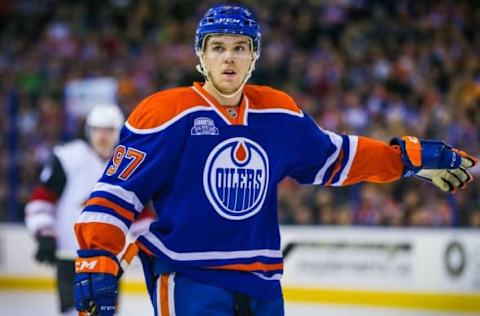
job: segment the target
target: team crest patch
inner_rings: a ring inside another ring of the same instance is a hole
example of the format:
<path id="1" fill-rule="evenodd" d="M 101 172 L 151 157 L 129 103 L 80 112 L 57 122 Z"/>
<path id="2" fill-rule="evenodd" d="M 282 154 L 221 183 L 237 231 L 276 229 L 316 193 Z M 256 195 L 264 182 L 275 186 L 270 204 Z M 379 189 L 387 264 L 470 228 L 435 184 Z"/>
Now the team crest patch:
<path id="1" fill-rule="evenodd" d="M 213 120 L 209 118 L 205 117 L 199 117 L 194 119 L 194 125 L 191 129 L 191 135 L 219 135 L 219 131 L 217 127 L 215 125 Z"/>
<path id="2" fill-rule="evenodd" d="M 264 149 L 258 143 L 246 138 L 238 137 L 228 139 L 220 143 L 214 148 L 208 157 L 204 168 L 203 181 L 204 189 L 207 197 L 213 207 L 218 214 L 223 217 L 230 220 L 242 220 L 251 217 L 260 211 L 264 203 L 268 187 L 269 175 L 269 164 L 268 157 Z"/>

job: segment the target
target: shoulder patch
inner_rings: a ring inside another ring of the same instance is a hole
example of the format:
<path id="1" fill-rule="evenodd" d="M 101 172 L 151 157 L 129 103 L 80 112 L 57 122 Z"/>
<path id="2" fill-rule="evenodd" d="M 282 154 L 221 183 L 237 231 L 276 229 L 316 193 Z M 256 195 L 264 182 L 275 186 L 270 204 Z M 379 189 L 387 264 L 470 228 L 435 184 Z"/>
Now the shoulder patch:
<path id="1" fill-rule="evenodd" d="M 149 96 L 140 102 L 128 118 L 126 123 L 126 127 L 133 132 L 138 133 L 149 133 L 159 131 L 167 127 L 185 114 L 200 110 L 209 110 L 210 106 L 205 103 L 190 87 L 181 87 L 162 91 Z"/>
<path id="2" fill-rule="evenodd" d="M 253 112 L 273 112 L 286 113 L 299 116 L 303 116 L 303 113 L 294 100 L 291 96 L 284 92 L 267 86 L 251 85 L 245 85 L 245 93 L 250 101 L 250 110 Z"/>

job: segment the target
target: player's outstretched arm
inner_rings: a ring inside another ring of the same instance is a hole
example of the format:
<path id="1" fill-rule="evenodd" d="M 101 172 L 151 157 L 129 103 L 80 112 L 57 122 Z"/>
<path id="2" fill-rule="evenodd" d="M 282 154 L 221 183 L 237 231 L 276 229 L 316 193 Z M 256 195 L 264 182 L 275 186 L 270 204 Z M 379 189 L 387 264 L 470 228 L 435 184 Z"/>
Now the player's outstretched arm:
<path id="1" fill-rule="evenodd" d="M 415 176 L 433 184 L 443 191 L 448 192 L 455 192 L 459 188 L 464 188 L 473 178 L 468 169 L 473 167 L 477 162 L 476 158 L 445 143 L 445 142 L 437 140 L 425 140 L 410 136 L 405 136 L 400 138 L 394 138 L 390 141 L 390 145 L 394 147 L 399 148 L 402 160 L 405 165 L 403 176 L 406 177 Z"/>

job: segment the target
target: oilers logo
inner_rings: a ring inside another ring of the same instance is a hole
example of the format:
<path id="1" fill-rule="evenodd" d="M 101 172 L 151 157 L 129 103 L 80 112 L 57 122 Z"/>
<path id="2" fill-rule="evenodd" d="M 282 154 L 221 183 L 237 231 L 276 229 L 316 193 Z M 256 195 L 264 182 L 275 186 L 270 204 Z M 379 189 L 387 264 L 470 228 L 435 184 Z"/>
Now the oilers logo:
<path id="1" fill-rule="evenodd" d="M 204 170 L 203 181 L 205 193 L 210 202 L 218 214 L 223 217 L 232 220 L 241 220 L 252 216 L 259 212 L 264 203 L 268 187 L 269 173 L 268 165 L 269 166 L 267 154 L 261 146 L 249 139 L 240 137 L 228 139 L 217 145 L 208 156 Z"/>

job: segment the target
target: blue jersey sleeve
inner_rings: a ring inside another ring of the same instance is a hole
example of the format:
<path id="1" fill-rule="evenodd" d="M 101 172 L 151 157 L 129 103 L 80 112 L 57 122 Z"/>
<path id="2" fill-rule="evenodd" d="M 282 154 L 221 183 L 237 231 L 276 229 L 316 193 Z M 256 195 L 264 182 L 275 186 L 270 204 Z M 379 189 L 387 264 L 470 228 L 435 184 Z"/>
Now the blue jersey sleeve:
<path id="1" fill-rule="evenodd" d="M 181 146 L 181 136 L 174 133 L 174 127 L 170 130 L 149 134 L 137 134 L 124 127 L 121 134 L 121 138 L 119 144 L 116 148 L 112 158 L 109 163 L 97 186 L 102 186 L 105 188 L 114 188 L 112 193 L 108 189 L 98 192 L 109 198 L 116 199 L 123 197 L 115 194 L 115 188 L 120 188 L 130 197 L 121 202 L 126 202 L 130 204 L 134 201 L 133 205 L 137 213 L 154 195 L 158 194 L 168 186 L 170 180 L 173 176 L 179 157 L 178 157 Z M 93 197 L 97 194 L 94 190 Z"/>
<path id="2" fill-rule="evenodd" d="M 176 128 L 172 128 L 167 131 L 146 134 L 138 134 L 124 128 L 121 134 L 120 141 L 114 153 L 103 174 L 95 186 L 77 222 L 77 230 L 87 231 L 91 225 L 106 224 L 119 230 L 126 235 L 132 223 L 140 214 L 147 202 L 167 188 L 179 161 L 179 151 L 182 145 L 181 135 L 173 135 Z M 104 234 L 100 233 L 95 237 L 84 237 L 90 240 L 89 247 L 92 247 L 92 240 L 103 240 L 102 249 L 110 248 L 104 245 L 104 240 L 111 240 Z M 83 235 L 91 235 L 84 232 Z M 116 244 L 121 243 L 117 239 Z M 77 236 L 81 233 L 77 232 Z"/>
<path id="3" fill-rule="evenodd" d="M 288 151 L 287 175 L 292 177 L 302 184 L 340 185 L 347 175 L 349 166 L 355 153 L 356 136 L 341 135 L 321 129 L 308 113 L 301 118 L 296 118 L 295 123 L 291 124 L 288 140 Z"/>

